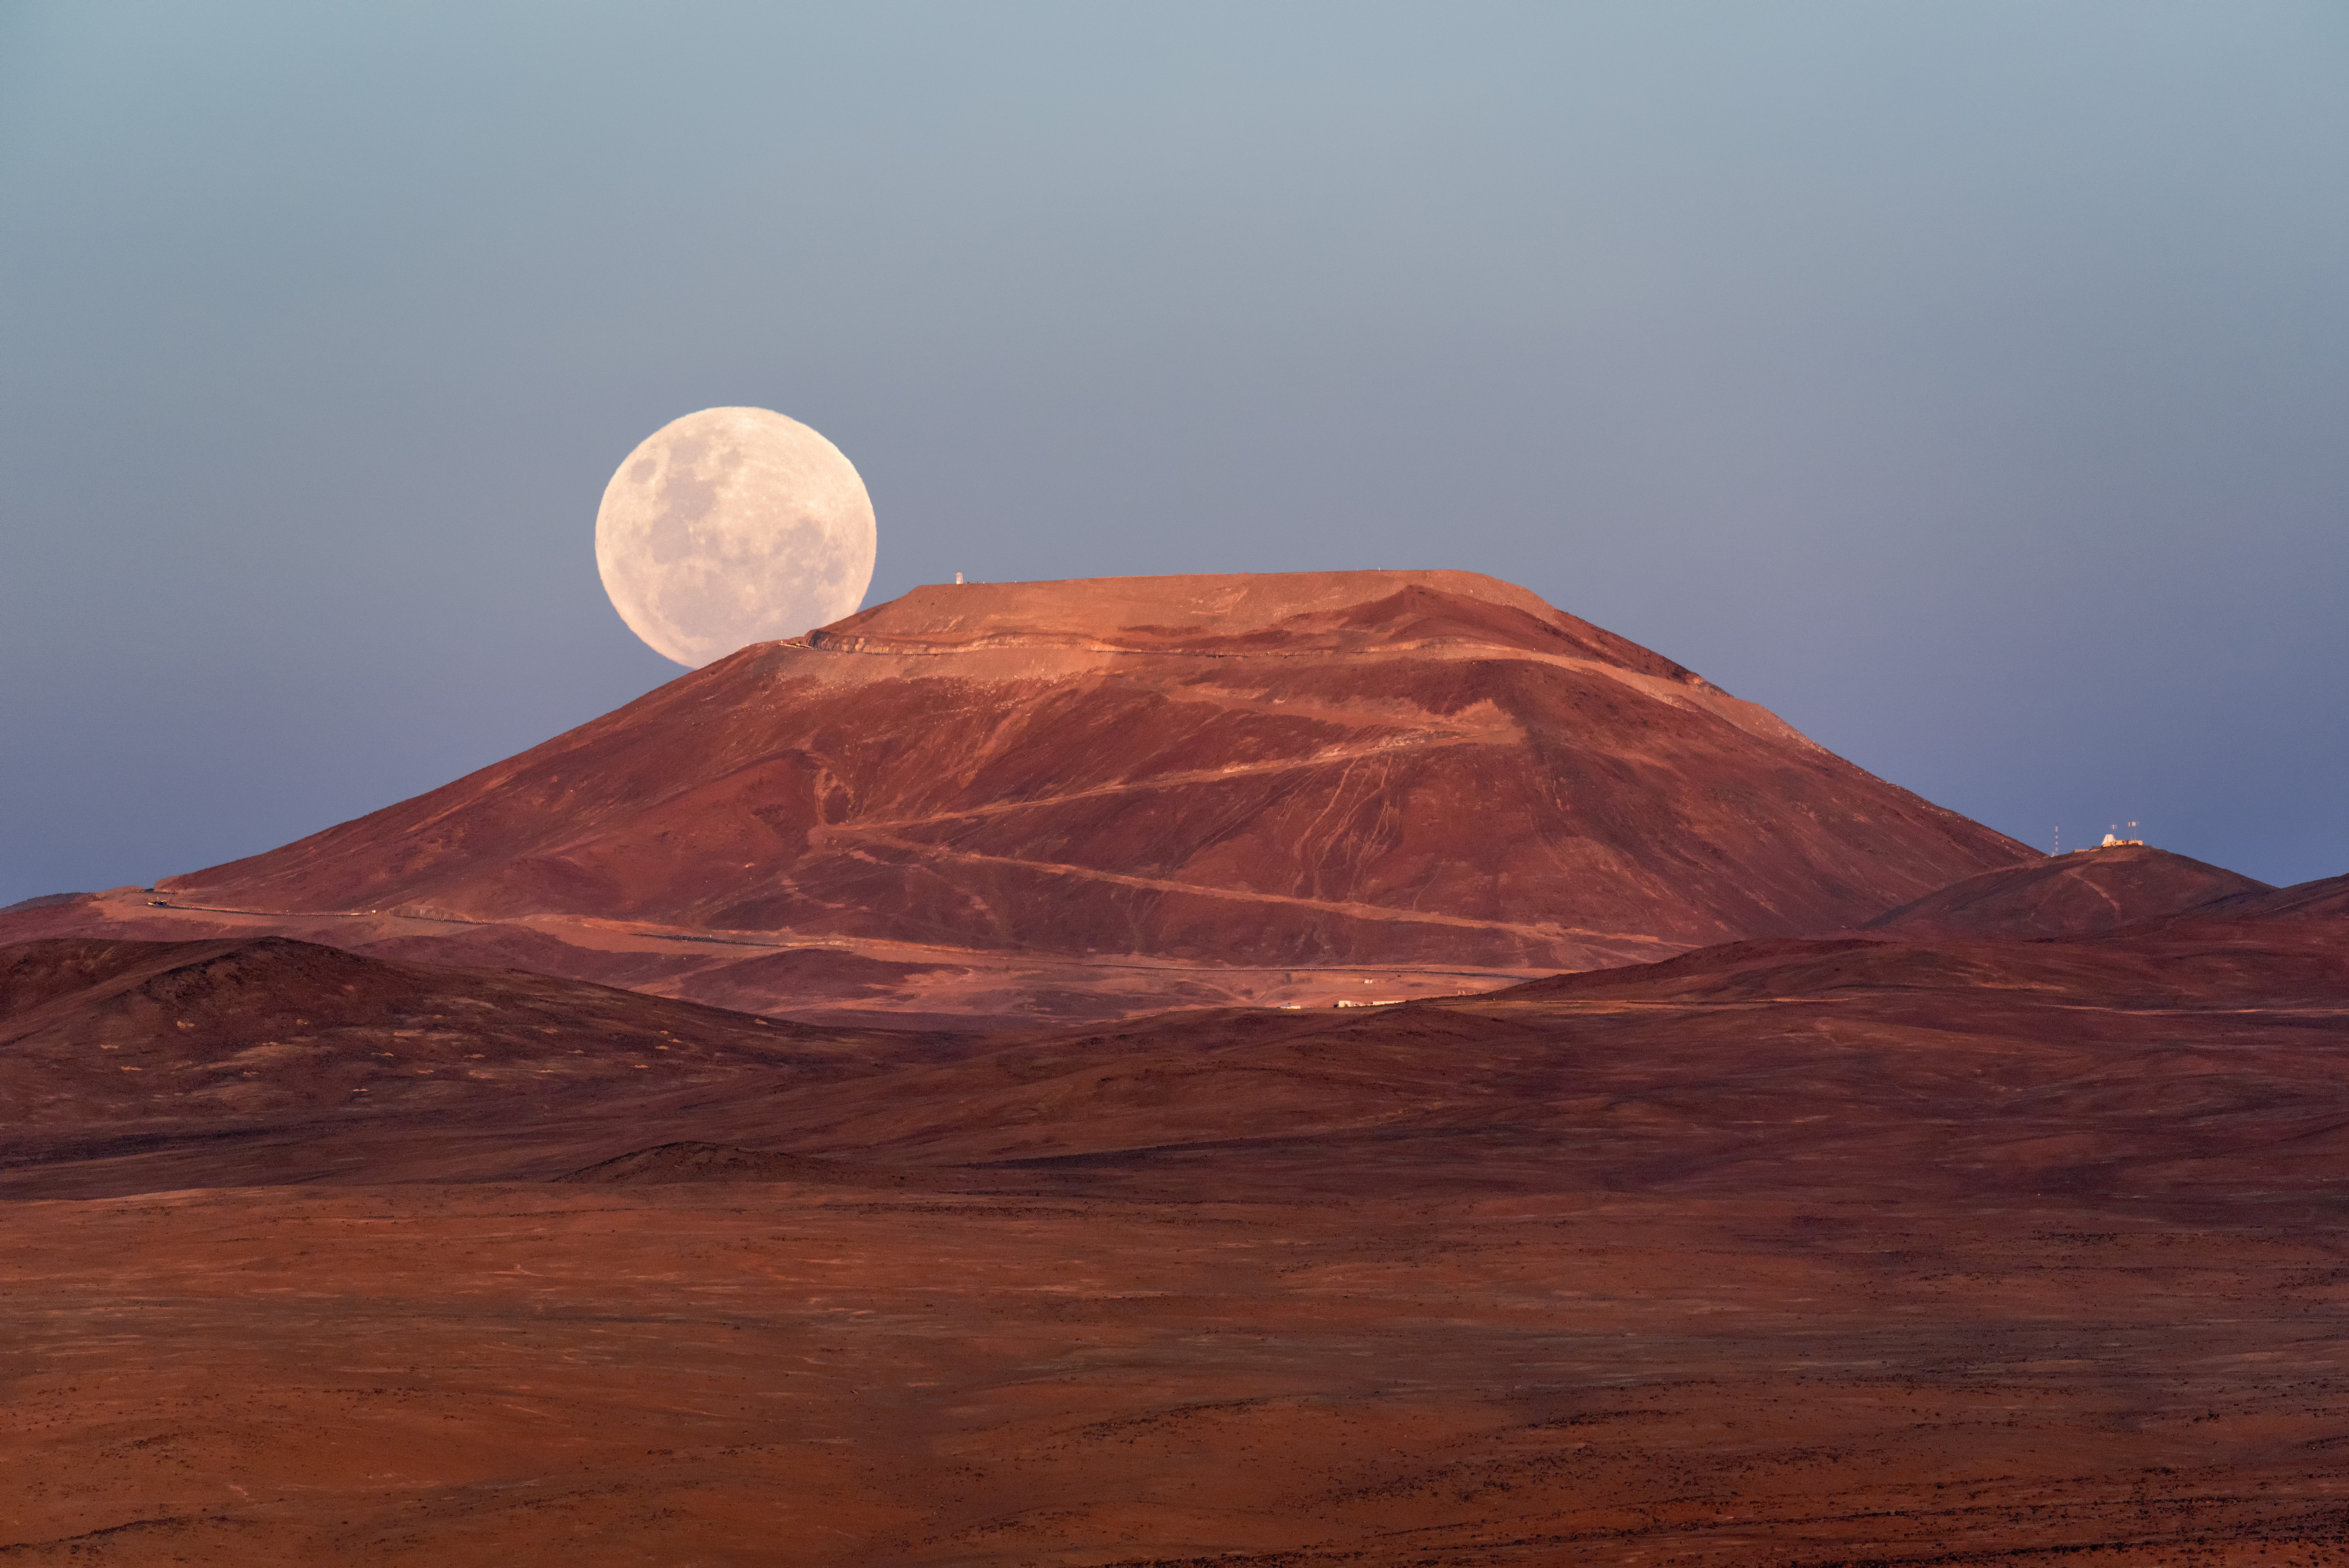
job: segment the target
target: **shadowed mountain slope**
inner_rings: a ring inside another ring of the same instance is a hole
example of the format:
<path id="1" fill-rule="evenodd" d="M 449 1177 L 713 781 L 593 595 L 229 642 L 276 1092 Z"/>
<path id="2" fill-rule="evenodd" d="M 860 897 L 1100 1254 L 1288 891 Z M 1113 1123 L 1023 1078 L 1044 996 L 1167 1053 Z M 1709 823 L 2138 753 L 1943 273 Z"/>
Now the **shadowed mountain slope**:
<path id="1" fill-rule="evenodd" d="M 836 1161 L 751 1150 L 727 1145 L 686 1140 L 668 1143 L 605 1161 L 554 1179 L 566 1183 L 617 1185 L 661 1185 L 691 1182 L 818 1182 L 843 1181 L 871 1182 L 871 1174 Z"/>
<path id="2" fill-rule="evenodd" d="M 2267 893 L 2270 885 L 2230 871 L 2150 846 L 2123 845 L 2082 851 L 2002 868 L 1970 877 L 1868 920 L 1861 929 L 1907 938 L 1990 935 L 2040 936 L 2090 934 L 2175 916 L 2230 895 Z"/>
<path id="3" fill-rule="evenodd" d="M 1959 878 L 2030 860 L 2026 847 L 1871 776 L 1667 659 L 1490 578 L 1455 572 L 1367 572 L 930 586 L 791 643 L 754 645 L 504 763 L 284 849 L 159 884 L 175 901 L 262 912 L 404 911 L 501 922 L 543 913 L 652 922 L 694 930 L 854 937 L 1043 954 L 1132 954 L 1258 964 L 1429 962 L 1574 968 L 1650 957 L 1705 942 L 1841 927 Z"/>
<path id="4" fill-rule="evenodd" d="M 1013 1168 L 1200 1200 L 1274 1181 L 1402 1193 L 1430 1186 L 1907 1192 L 1919 1197 L 2128 1186 L 2324 1189 L 2349 1178 L 2338 1081 L 2349 1035 L 2349 951 L 2325 922 L 2201 922 L 2110 937 L 1911 944 L 1856 939 L 1731 944 L 1648 965 L 1552 977 L 1495 994 L 1350 1010 L 1226 1009 L 1165 1015 L 1102 1029 L 979 1037 L 778 1027 L 741 1015 L 530 976 L 380 964 L 298 944 L 190 944 L 181 952 L 66 957 L 98 979 L 7 1019 L 0 1047 L 0 1106 L 15 1125 L 0 1190 L 28 1196 L 292 1181 L 546 1179 L 611 1163 L 595 1180 L 884 1180 L 915 1167 L 997 1181 Z M 29 944 L 5 958 L 54 965 L 66 944 Z"/>
<path id="5" fill-rule="evenodd" d="M 2217 898 L 2190 911 L 2187 918 L 2261 920 L 2349 918 L 2349 873 L 2270 890 L 2249 890 Z"/>
<path id="6" fill-rule="evenodd" d="M 144 1130 L 201 1139 L 353 1114 L 423 1114 L 489 1108 L 527 1120 L 586 1099 L 667 1091 L 745 1069 L 792 1078 L 851 1073 L 904 1058 L 905 1037 L 885 1031 L 818 1028 L 527 973 L 390 963 L 272 935 L 256 939 L 173 943 L 53 938 L 0 949 L 0 1164 L 67 1135 Z"/>
<path id="7" fill-rule="evenodd" d="M 1350 1012 L 1174 1014 L 1103 1031 L 1040 1037 L 967 1057 L 806 1088 L 756 1134 L 744 1123 L 694 1135 L 840 1160 L 1090 1172 L 1092 1179 L 1205 1196 L 1218 1181 L 1299 1181 L 1350 1191 L 1538 1187 L 1726 1194 L 1792 1190 L 1940 1199 L 2055 1191 L 2326 1191 L 2349 1176 L 2338 1080 L 2349 1034 L 2349 951 L 2314 924 L 2238 923 L 2117 937 L 1915 945 L 1851 942 L 1740 944 L 1623 971 L 1558 977 L 1491 995 Z"/>
<path id="8" fill-rule="evenodd" d="M 1741 1004 L 1942 996 L 1933 1004 L 1953 1019 L 1974 1006 L 1997 1012 L 2022 1001 L 2063 1009 L 2337 1009 L 2349 1005 L 2349 948 L 2323 929 L 2271 931 L 2251 923 L 2183 922 L 2112 937 L 1989 939 L 1919 944 L 1861 938 L 1746 942 L 1698 950 L 1654 964 L 1555 975 L 1486 995 L 1497 1001 L 1589 1000 Z"/>

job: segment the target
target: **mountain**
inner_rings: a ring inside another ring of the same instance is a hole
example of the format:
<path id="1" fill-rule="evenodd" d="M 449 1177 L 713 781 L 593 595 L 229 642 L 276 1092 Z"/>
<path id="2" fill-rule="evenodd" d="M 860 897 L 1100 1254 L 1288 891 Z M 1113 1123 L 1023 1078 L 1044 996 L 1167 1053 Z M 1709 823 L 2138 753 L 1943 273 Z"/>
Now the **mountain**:
<path id="1" fill-rule="evenodd" d="M 391 914 L 499 923 L 556 916 L 769 939 L 846 938 L 1015 954 L 1269 965 L 1458 964 L 1554 968 L 1620 964 L 1723 940 L 1844 927 L 1961 878 L 2034 860 L 2027 847 L 1873 777 L 1675 663 L 1489 577 L 1461 572 L 1358 572 L 927 586 L 791 643 L 755 645 L 543 745 L 427 794 L 264 854 L 159 883 L 163 902 L 282 914 Z"/>
<path id="2" fill-rule="evenodd" d="M 1862 929 L 1899 936 L 1971 935 L 2056 936 L 2095 934 L 2178 915 L 2218 900 L 2273 892 L 2270 885 L 2220 867 L 2150 846 L 2116 844 L 1993 870 L 1955 882 L 1865 922 Z"/>

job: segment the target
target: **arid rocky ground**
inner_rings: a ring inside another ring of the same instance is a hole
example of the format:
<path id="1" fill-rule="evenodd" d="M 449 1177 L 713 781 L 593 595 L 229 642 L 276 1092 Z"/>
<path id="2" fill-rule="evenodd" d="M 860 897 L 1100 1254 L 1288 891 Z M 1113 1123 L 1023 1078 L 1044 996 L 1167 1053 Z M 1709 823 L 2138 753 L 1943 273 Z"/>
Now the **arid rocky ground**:
<path id="1" fill-rule="evenodd" d="M 908 1193 L 800 1186 L 606 1188 L 428 1185 L 215 1191 L 5 1208 L 11 1561 L 67 1563 L 2321 1563 L 2349 1560 L 2349 1271 L 2335 1203 L 1932 1203 L 1630 1193 L 1279 1193 L 1205 1202 L 1045 1191 Z"/>
<path id="2" fill-rule="evenodd" d="M 84 1056 L 8 1048 L 9 1090 L 86 1104 L 78 1144 L 18 1140 L 6 1155 L 0 1253 L 9 1562 L 804 1564 L 2349 1563 L 2349 1116 L 2338 1090 L 2349 1034 L 2349 946 L 2333 920 L 2207 921 L 2057 942 L 1749 944 L 1494 994 L 1349 1012 L 1227 1009 L 995 1038 L 775 1027 L 708 1008 L 533 977 L 386 965 L 286 943 L 140 951 L 90 989 L 46 992 L 20 1040 L 90 1038 Z M 119 1056 L 204 1094 L 206 1003 L 269 963 L 268 995 L 318 1027 L 307 1083 L 361 1070 L 381 1104 L 355 1109 L 314 1088 L 228 1127 L 197 1106 L 122 1097 Z M 523 993 L 467 1022 L 459 998 L 501 985 Z M 544 1062 L 584 1050 L 562 1088 L 535 1085 Z M 599 1042 L 533 1047 L 541 1027 Z"/>

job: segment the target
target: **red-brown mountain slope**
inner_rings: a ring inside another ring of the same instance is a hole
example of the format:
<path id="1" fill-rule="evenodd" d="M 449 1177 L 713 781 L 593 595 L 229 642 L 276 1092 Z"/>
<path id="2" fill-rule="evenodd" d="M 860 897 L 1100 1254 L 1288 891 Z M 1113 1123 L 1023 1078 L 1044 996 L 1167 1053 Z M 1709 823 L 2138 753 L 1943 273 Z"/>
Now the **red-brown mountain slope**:
<path id="1" fill-rule="evenodd" d="M 2189 912 L 2189 919 L 2336 919 L 2349 916 L 2349 873 L 2272 889 L 2261 887 L 2220 897 Z"/>
<path id="2" fill-rule="evenodd" d="M 1124 953 L 1276 964 L 1444 961 L 1570 967 L 1625 962 L 1723 939 L 1841 927 L 1956 879 L 2033 858 L 2026 847 L 1863 772 L 1681 666 L 1496 580 L 1462 572 L 1361 572 L 926 587 L 791 644 L 751 646 L 547 744 L 425 795 L 271 852 L 160 884 L 174 900 L 265 912 L 412 909 L 488 920 L 560 913 L 717 930 L 854 936 L 1058 954 Z"/>
<path id="3" fill-rule="evenodd" d="M 1292 1185 L 1399 1196 L 1452 1188 L 1934 1197 L 1975 1202 L 2001 1192 L 2334 1191 L 2349 1171 L 2339 1062 L 2349 1031 L 2349 953 L 2327 923 L 2239 921 L 2137 929 L 2119 936 L 1940 943 L 1772 939 L 1701 950 L 1654 965 L 1555 976 L 1502 992 L 1358 1009 L 1185 1011 L 1091 1030 L 977 1037 L 822 1030 L 519 974 L 387 965 L 301 944 L 35 944 L 0 952 L 0 967 L 100 949 L 90 982 L 0 1022 L 0 1193 L 41 1197 L 286 1181 L 544 1179 L 681 1142 L 820 1160 L 839 1174 L 1019 1169 L 1202 1202 Z M 695 1158 L 703 1176 L 756 1175 L 728 1157 Z M 639 1173 L 678 1175 L 674 1149 Z"/>
<path id="4" fill-rule="evenodd" d="M 388 963 L 309 943 L 267 936 L 199 943 L 44 939 L 0 948 L 0 1165 L 18 1163 L 61 1135 L 77 1146 L 97 1129 L 231 1142 L 252 1130 L 394 1112 L 432 1119 L 458 1109 L 564 1119 L 578 1102 L 678 1090 L 748 1071 L 793 1082 L 866 1070 L 904 1057 L 910 1039 L 933 1051 L 951 1048 L 955 1037 L 816 1027 L 523 972 Z"/>
<path id="5" fill-rule="evenodd" d="M 1938 935 L 2053 936 L 2097 934 L 2140 923 L 2166 919 L 2224 897 L 2271 893 L 2271 886 L 2230 871 L 2150 846 L 2118 845 L 2042 859 L 1975 875 L 1881 914 L 1862 928 L 1911 939 Z"/>

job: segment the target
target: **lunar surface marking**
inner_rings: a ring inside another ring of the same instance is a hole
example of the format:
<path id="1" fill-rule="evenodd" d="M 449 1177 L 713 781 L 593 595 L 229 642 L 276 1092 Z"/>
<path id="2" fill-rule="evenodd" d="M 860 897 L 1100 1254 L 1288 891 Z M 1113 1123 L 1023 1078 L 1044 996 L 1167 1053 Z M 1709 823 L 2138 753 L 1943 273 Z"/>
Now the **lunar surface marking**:
<path id="1" fill-rule="evenodd" d="M 793 636 L 855 612 L 869 586 L 875 559 L 875 518 L 864 483 L 851 462 L 823 435 L 781 414 L 755 407 L 702 409 L 661 428 L 629 454 L 605 489 L 596 521 L 596 554 L 602 580 L 617 613 L 646 643 L 677 663 L 698 668 L 749 645 Z"/>

